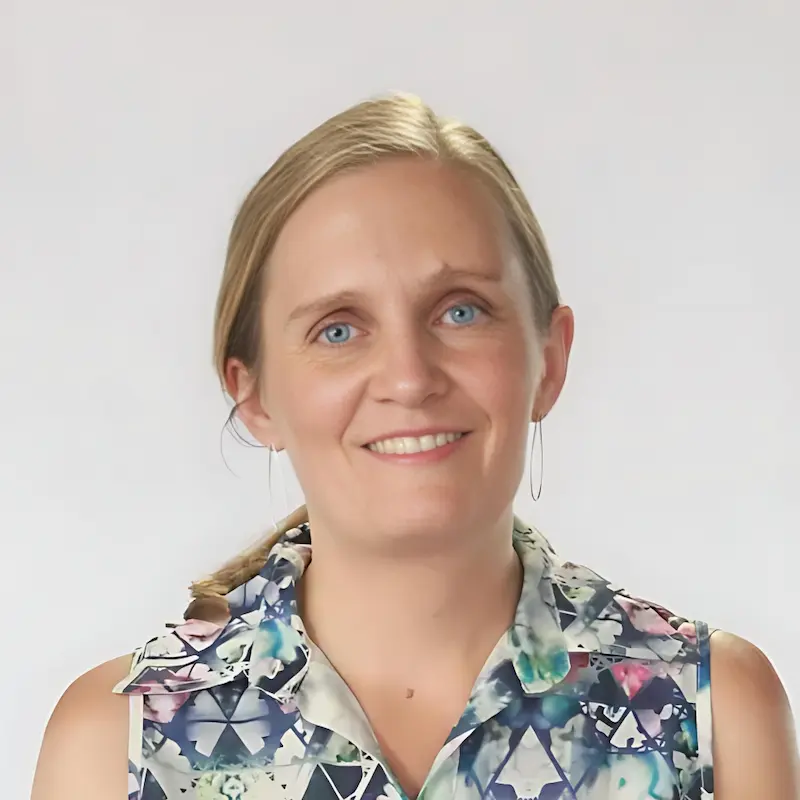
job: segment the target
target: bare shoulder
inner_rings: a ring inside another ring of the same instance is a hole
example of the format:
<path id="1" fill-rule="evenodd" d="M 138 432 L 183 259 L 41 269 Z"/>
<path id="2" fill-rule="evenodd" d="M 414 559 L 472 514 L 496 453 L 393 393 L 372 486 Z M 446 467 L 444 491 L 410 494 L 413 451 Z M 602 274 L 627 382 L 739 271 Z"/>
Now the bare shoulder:
<path id="1" fill-rule="evenodd" d="M 131 655 L 126 655 L 101 664 L 75 680 L 62 695 L 49 720 L 40 751 L 33 785 L 32 800 L 106 800 L 111 797 L 127 797 L 128 698 L 112 694 L 112 687 L 126 676 L 131 663 Z"/>
<path id="2" fill-rule="evenodd" d="M 710 642 L 711 662 L 711 691 L 713 714 L 713 744 L 715 797 L 719 800 L 743 800 L 758 797 L 783 798 L 793 800 L 800 798 L 800 778 L 794 724 L 788 699 L 781 681 L 769 659 L 758 647 L 746 640 L 724 631 L 712 633 Z"/>

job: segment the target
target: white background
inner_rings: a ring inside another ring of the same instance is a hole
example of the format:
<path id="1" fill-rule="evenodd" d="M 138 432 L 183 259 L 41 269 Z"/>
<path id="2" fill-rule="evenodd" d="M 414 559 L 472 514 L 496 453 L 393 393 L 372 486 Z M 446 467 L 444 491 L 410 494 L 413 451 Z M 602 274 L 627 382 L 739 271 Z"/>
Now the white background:
<path id="1" fill-rule="evenodd" d="M 517 511 L 544 531 L 560 551 L 640 594 L 753 640 L 771 656 L 796 706 L 800 701 L 798 603 L 800 332 L 797 310 L 800 195 L 800 12 L 796 3 L 738 0 L 694 3 L 586 2 L 278 2 L 0 0 L 1 273 L 0 514 L 3 631 L 0 658 L 0 753 L 5 797 L 23 797 L 28 790 L 44 725 L 58 697 L 72 679 L 98 662 L 128 651 L 183 612 L 187 584 L 253 540 L 271 521 L 265 453 L 219 437 L 228 409 L 211 369 L 212 313 L 229 225 L 242 196 L 284 147 L 328 116 L 371 94 L 397 88 L 418 93 L 441 113 L 463 117 L 491 138 L 515 170 L 544 226 L 563 292 L 578 319 L 571 373 L 561 400 L 546 424 L 543 499 L 534 506 L 523 481 Z M 279 489 L 276 513 L 286 512 Z"/>

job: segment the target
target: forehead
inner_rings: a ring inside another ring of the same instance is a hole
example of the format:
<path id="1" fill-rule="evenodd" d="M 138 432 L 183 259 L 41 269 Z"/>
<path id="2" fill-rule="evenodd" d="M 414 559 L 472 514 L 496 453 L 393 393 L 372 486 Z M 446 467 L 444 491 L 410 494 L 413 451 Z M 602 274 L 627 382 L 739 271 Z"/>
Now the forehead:
<path id="1" fill-rule="evenodd" d="M 501 212 L 485 185 L 463 168 L 413 157 L 398 157 L 334 177 L 313 192 L 293 213 L 279 236 L 269 261 L 268 280 L 271 289 L 321 289 L 349 274 L 371 274 L 375 280 L 385 280 L 388 275 L 413 277 L 419 269 L 423 272 L 445 263 L 489 273 L 502 271 L 509 239 Z"/>

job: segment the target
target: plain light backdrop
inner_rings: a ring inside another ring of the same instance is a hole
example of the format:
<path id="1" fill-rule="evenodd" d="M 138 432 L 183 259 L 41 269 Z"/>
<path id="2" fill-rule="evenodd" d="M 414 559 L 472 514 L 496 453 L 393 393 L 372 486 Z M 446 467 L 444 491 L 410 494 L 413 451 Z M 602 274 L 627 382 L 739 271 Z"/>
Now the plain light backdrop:
<path id="1" fill-rule="evenodd" d="M 465 119 L 489 137 L 514 169 L 544 226 L 565 300 L 576 313 L 576 338 L 567 386 L 544 426 L 545 470 L 542 500 L 533 504 L 525 476 L 517 512 L 543 530 L 560 551 L 641 595 L 751 639 L 772 658 L 796 708 L 800 702 L 798 615 L 800 324 L 797 311 L 800 196 L 800 57 L 796 42 L 800 5 L 775 2 L 477 2 L 277 2 L 0 0 L 0 203 L 0 342 L 0 514 L 3 628 L 0 658 L 0 747 L 5 797 L 26 796 L 46 719 L 70 680 L 101 661 L 129 651 L 184 612 L 187 584 L 254 540 L 285 507 L 280 482 L 271 504 L 265 450 L 248 450 L 220 432 L 229 409 L 211 369 L 212 314 L 229 225 L 246 191 L 285 147 L 328 116 L 370 95 L 393 89 L 417 92 L 440 112 Z M 289 500 L 299 505 L 300 491 L 289 475 Z"/>

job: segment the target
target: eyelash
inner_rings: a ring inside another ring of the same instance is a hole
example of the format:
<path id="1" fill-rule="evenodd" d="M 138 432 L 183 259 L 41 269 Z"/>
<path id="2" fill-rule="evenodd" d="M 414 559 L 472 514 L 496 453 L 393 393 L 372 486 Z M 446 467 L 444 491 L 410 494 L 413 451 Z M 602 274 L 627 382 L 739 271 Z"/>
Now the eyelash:
<path id="1" fill-rule="evenodd" d="M 338 344 L 319 341 L 324 331 L 331 327 L 352 325 L 350 323 L 334 320 L 322 324 L 316 328 L 310 337 L 313 343 L 322 344 L 327 347 L 340 347 L 350 342 L 343 342 Z M 473 306 L 479 310 L 481 316 L 489 313 L 486 305 L 473 299 L 457 301 L 449 306 L 444 313 L 446 313 L 452 309 L 459 306 Z M 473 322 L 463 326 L 457 325 L 452 327 L 472 327 Z"/>

